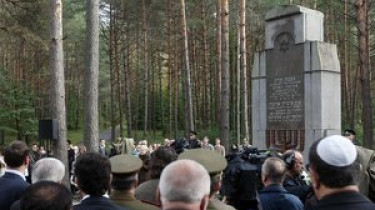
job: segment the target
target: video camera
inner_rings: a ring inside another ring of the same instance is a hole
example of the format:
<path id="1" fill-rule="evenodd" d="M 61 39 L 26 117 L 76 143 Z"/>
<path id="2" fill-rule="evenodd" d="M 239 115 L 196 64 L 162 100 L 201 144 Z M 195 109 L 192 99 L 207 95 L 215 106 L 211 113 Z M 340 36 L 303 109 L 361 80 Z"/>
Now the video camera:
<path id="1" fill-rule="evenodd" d="M 268 157 L 274 156 L 279 157 L 278 152 L 271 150 L 259 150 L 255 147 L 248 147 L 241 150 L 235 149 L 233 153 L 226 156 L 228 163 L 228 167 L 225 169 L 223 179 L 222 194 L 226 196 L 230 199 L 230 203 L 234 204 L 238 202 L 245 202 L 256 203 L 256 199 L 257 191 L 262 187 L 261 178 L 261 169 L 263 164 Z"/>

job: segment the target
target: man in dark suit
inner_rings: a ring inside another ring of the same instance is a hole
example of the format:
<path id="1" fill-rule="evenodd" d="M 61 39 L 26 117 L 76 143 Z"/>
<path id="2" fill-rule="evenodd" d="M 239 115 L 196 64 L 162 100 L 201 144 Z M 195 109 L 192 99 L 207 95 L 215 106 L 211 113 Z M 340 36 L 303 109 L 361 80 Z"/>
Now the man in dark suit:
<path id="1" fill-rule="evenodd" d="M 98 153 L 90 152 L 82 155 L 78 157 L 76 163 L 75 168 L 76 182 L 82 194 L 83 199 L 81 200 L 80 204 L 74 206 L 74 210 L 114 210 L 125 209 L 116 205 L 105 196 L 106 192 L 109 190 L 110 182 L 111 166 L 109 161 L 107 157 L 101 155 Z"/>
<path id="2" fill-rule="evenodd" d="M 303 210 L 304 206 L 298 197 L 287 192 L 282 185 L 284 178 L 285 178 L 286 168 L 284 161 L 278 158 L 274 157 L 269 157 L 271 158 L 267 158 L 262 167 L 262 181 L 265 187 L 264 189 L 259 192 L 259 198 L 261 205 L 264 210 Z"/>
<path id="3" fill-rule="evenodd" d="M 375 204 L 359 193 L 358 185 L 360 177 L 360 164 L 357 150 L 355 145 L 345 139 L 345 137 L 338 135 L 333 135 L 324 138 L 313 143 L 310 149 L 309 157 L 310 163 L 310 174 L 312 183 L 318 203 L 314 208 L 316 210 L 351 210 L 355 209 L 366 210 L 375 210 Z"/>
<path id="4" fill-rule="evenodd" d="M 5 173 L 0 179 L 0 210 L 9 210 L 13 202 L 21 198 L 25 190 L 28 185 L 25 178 L 25 171 L 28 166 L 30 161 L 29 156 L 29 150 L 27 146 L 24 142 L 20 141 L 13 141 L 9 146 L 5 148 L 4 153 L 4 161 L 7 166 Z"/>

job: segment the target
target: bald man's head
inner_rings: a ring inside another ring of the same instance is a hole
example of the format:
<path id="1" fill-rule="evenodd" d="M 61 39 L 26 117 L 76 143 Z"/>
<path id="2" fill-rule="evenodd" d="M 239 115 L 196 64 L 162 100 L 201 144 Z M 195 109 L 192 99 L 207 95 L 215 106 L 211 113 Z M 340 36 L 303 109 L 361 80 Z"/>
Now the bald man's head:
<path id="1" fill-rule="evenodd" d="M 262 179 L 265 185 L 274 184 L 280 184 L 284 181 L 286 169 L 284 161 L 278 158 L 272 157 L 271 158 L 267 158 L 262 167 Z"/>
<path id="2" fill-rule="evenodd" d="M 194 161 L 190 160 L 179 160 L 172 163 L 166 167 L 163 171 L 161 176 L 159 185 L 162 204 L 169 202 L 180 202 L 188 204 L 193 204 L 200 203 L 204 198 L 209 196 L 210 190 L 210 177 L 208 173 L 204 167 L 198 163 Z"/>

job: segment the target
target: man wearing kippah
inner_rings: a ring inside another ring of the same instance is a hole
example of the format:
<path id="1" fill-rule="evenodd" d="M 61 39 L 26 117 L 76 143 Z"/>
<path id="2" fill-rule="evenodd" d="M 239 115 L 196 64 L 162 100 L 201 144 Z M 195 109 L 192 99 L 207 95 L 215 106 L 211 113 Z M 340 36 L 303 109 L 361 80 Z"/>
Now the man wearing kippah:
<path id="1" fill-rule="evenodd" d="M 359 193 L 358 187 L 360 168 L 357 151 L 354 145 L 349 141 L 345 141 L 345 137 L 338 135 L 333 135 L 317 141 L 311 146 L 309 155 L 311 180 L 318 202 L 314 209 L 319 210 L 350 210 L 354 209 L 363 210 L 374 210 L 375 206 L 371 201 Z"/>

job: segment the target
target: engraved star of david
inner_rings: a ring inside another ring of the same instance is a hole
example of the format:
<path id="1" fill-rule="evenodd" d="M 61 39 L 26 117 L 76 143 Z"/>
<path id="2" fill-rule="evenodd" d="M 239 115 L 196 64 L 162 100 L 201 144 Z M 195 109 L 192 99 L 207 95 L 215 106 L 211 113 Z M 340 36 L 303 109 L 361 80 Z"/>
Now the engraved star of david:
<path id="1" fill-rule="evenodd" d="M 289 51 L 289 40 L 283 40 L 280 44 L 280 52 L 281 50 L 284 54 L 288 49 Z"/>

